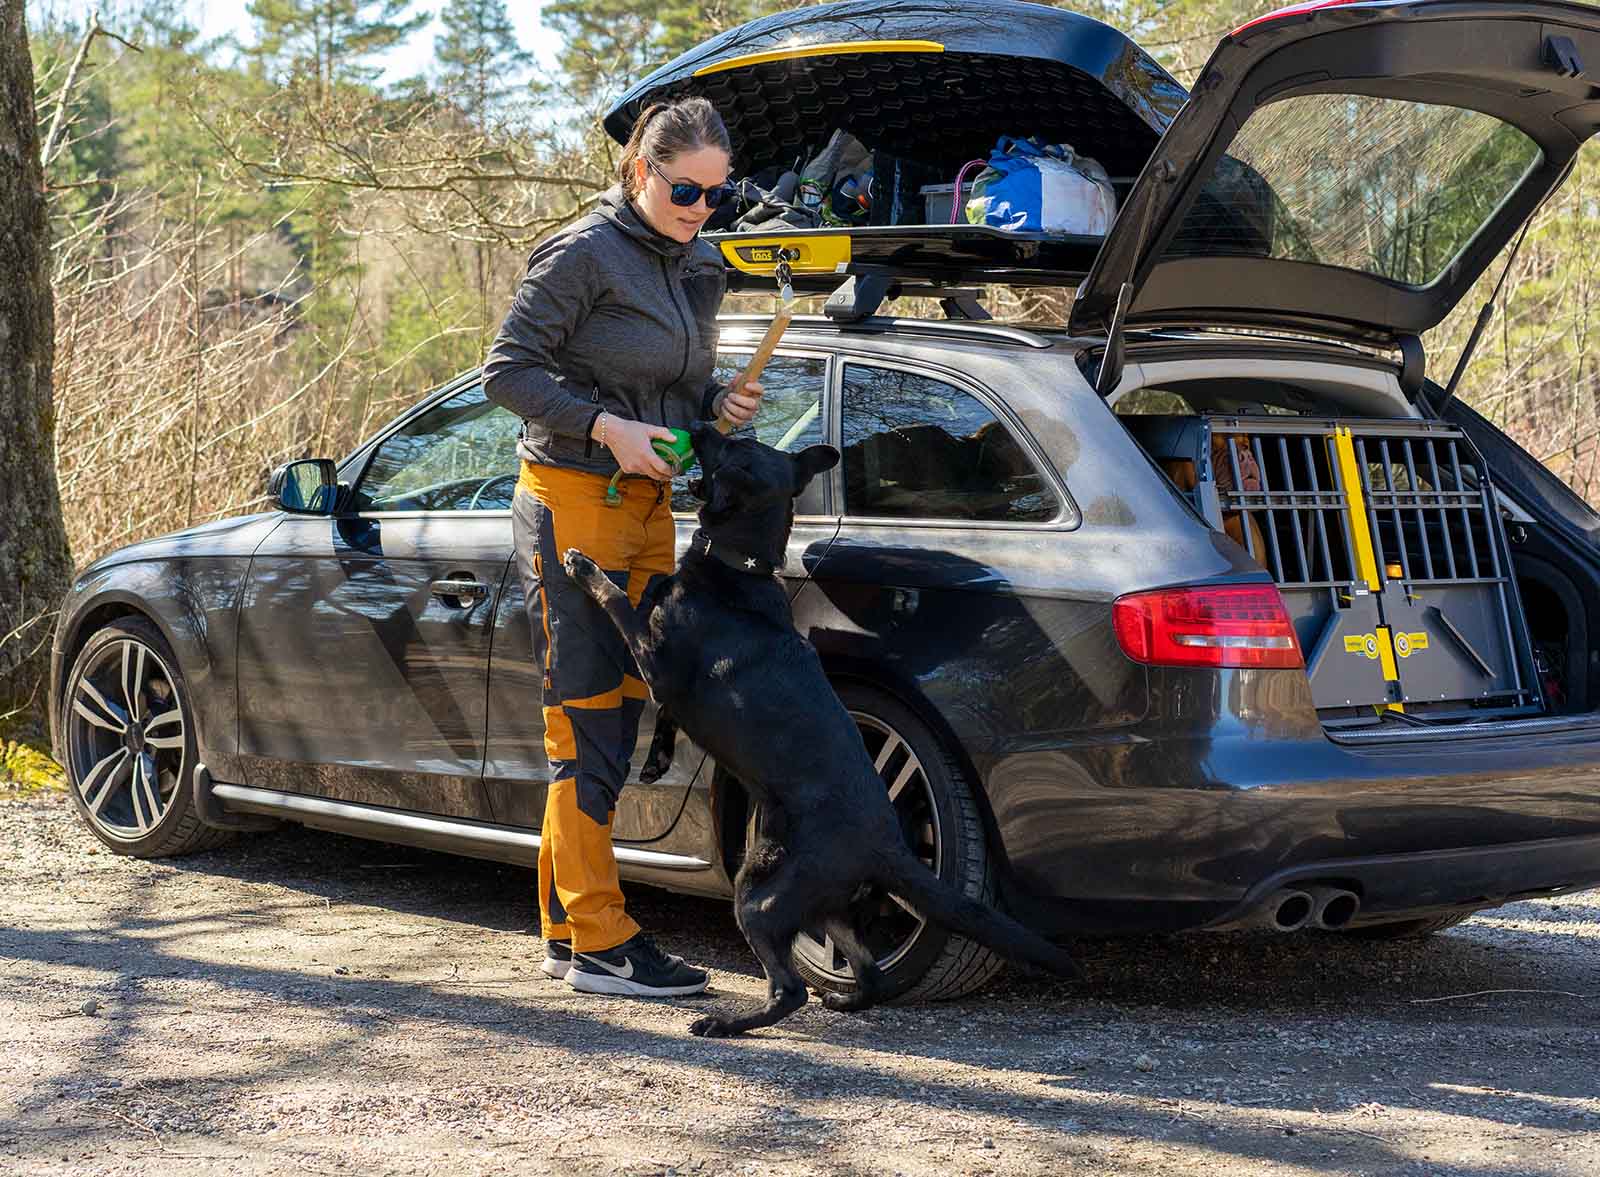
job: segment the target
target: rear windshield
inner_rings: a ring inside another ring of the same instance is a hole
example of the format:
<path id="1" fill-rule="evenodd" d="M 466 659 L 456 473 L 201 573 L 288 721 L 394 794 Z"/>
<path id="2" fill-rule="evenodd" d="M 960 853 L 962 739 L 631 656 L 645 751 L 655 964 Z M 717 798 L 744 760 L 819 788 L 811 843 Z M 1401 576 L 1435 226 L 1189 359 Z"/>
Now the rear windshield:
<path id="1" fill-rule="evenodd" d="M 1438 278 L 1542 157 L 1539 147 L 1518 129 L 1491 116 L 1466 109 L 1367 96 L 1332 94 L 1295 97 L 1269 104 L 1253 113 L 1190 209 L 1165 256 L 1251 256 L 1307 262 L 1362 271 L 1420 288 Z"/>

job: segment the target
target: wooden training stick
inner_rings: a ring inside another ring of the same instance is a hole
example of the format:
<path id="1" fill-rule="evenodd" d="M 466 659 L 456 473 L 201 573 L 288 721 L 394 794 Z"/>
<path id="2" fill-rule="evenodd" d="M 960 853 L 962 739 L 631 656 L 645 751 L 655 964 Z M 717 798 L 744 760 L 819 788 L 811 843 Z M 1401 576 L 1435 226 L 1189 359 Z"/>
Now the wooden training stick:
<path id="1" fill-rule="evenodd" d="M 795 297 L 791 283 L 788 260 L 780 260 L 776 273 L 780 286 L 780 305 L 750 362 L 730 387 L 739 390 L 746 382 L 758 380 L 767 363 L 770 359 L 793 316 Z M 729 418 L 719 416 L 714 428 L 725 435 L 732 431 L 734 424 Z"/>

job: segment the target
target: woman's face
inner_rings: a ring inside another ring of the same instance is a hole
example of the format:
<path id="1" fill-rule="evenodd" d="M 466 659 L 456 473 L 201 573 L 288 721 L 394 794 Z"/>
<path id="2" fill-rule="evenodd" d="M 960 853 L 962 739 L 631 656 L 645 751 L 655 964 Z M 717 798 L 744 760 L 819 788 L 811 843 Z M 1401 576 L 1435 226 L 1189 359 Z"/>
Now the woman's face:
<path id="1" fill-rule="evenodd" d="M 706 206 L 703 192 L 692 206 L 684 207 L 673 204 L 670 198 L 671 184 L 677 182 L 694 183 L 705 189 L 727 182 L 730 165 L 729 155 L 719 147 L 707 146 L 684 152 L 665 160 L 647 161 L 642 154 L 635 162 L 636 195 L 634 200 L 642 215 L 657 232 L 680 242 L 687 242 L 693 239 L 713 211 Z"/>

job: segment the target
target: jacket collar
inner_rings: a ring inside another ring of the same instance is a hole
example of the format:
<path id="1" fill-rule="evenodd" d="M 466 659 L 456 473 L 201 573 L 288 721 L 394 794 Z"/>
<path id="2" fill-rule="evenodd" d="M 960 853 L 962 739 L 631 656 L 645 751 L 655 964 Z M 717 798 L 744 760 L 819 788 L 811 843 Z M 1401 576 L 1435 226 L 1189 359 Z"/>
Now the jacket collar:
<path id="1" fill-rule="evenodd" d="M 681 259 L 691 252 L 695 241 L 681 242 L 660 233 L 649 225 L 632 201 L 625 196 L 620 185 L 616 185 L 601 195 L 596 210 L 625 234 L 646 248 L 669 259 Z"/>

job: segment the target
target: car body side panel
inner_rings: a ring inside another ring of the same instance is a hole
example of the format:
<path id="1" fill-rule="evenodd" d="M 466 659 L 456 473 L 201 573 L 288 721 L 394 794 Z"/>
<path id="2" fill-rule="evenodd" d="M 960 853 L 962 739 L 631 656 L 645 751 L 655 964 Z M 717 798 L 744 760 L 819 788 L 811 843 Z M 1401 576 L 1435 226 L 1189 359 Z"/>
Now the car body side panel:
<path id="1" fill-rule="evenodd" d="M 816 645 L 831 673 L 872 683 L 912 703 L 964 756 L 983 791 L 999 765 L 1052 748 L 1117 742 L 1144 721 L 1149 707 L 1146 670 L 1122 656 L 1111 629 L 1111 602 L 1123 592 L 1195 580 L 1260 579 L 1263 575 L 1234 544 L 1207 529 L 1171 492 L 1085 381 L 1066 349 L 1031 357 L 1026 368 L 994 349 L 918 348 L 916 370 L 945 374 L 962 387 L 987 394 L 1038 447 L 1034 457 L 1054 467 L 1070 500 L 1059 523 L 1008 525 L 844 517 L 839 536 L 796 601 L 796 624 Z M 1023 847 L 1043 832 L 997 826 L 1002 861 L 1019 833 Z M 856 354 L 875 363 L 895 363 L 895 351 L 849 341 Z M 1048 836 L 1058 846 L 1076 836 L 1056 826 Z"/>
<path id="2" fill-rule="evenodd" d="M 123 548 L 91 564 L 76 577 L 63 601 L 52 645 L 52 700 L 58 704 L 71 668 L 71 659 L 100 619 L 112 612 L 136 612 L 155 622 L 174 650 L 188 686 L 196 723 L 200 759 L 220 775 L 236 771 L 237 731 L 234 654 L 237 603 L 252 552 L 279 519 L 277 512 L 215 522 Z M 50 707 L 53 744 L 60 759 L 59 705 Z"/>
<path id="3" fill-rule="evenodd" d="M 243 784 L 365 803 L 486 820 L 492 816 L 481 787 L 485 726 L 485 703 L 493 611 L 510 555 L 505 519 L 486 512 L 338 517 L 290 516 L 257 549 L 239 614 L 240 754 L 246 759 Z M 443 600 L 429 590 L 433 580 L 477 579 L 487 595 L 475 602 Z"/>

